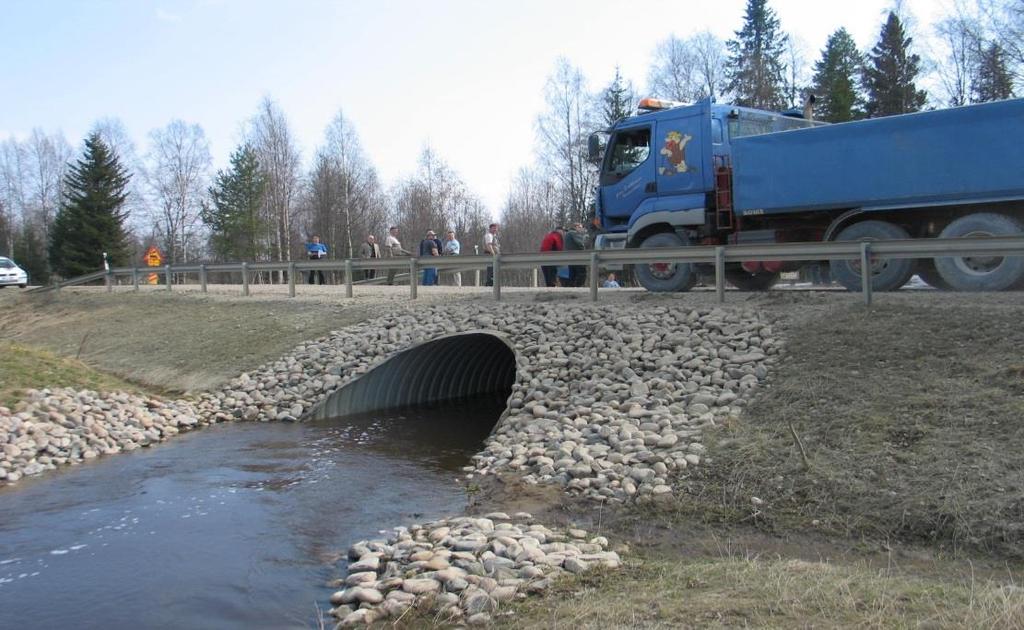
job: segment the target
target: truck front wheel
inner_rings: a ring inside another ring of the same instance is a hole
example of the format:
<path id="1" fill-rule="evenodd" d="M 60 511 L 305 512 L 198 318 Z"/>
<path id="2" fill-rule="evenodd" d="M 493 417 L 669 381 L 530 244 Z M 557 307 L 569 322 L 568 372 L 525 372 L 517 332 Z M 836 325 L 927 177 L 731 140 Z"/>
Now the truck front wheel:
<path id="1" fill-rule="evenodd" d="M 999 291 L 1011 288 L 1024 280 L 1024 257 L 982 256 L 948 257 L 934 258 L 935 266 L 940 275 L 953 289 L 963 291 Z M 993 213 L 975 213 L 958 218 L 949 224 L 940 234 L 939 238 L 964 238 L 1019 235 L 1024 231 L 1020 223 L 1011 217 Z"/>
<path id="2" fill-rule="evenodd" d="M 649 263 L 639 263 L 634 266 L 635 275 L 639 283 L 646 289 L 653 292 L 681 292 L 690 290 L 697 282 L 698 274 L 692 263 L 670 262 L 651 262 Z M 640 248 L 646 249 L 653 248 L 669 248 L 682 247 L 686 245 L 682 238 L 673 233 L 658 233 L 648 237 L 640 244 Z"/>
<path id="3" fill-rule="evenodd" d="M 872 286 L 875 291 L 894 291 L 903 286 L 914 275 L 915 263 L 910 259 L 894 259 L 872 256 L 870 267 L 872 278 Z M 903 240 L 911 237 L 902 227 L 883 221 L 872 220 L 854 224 L 842 230 L 837 237 L 837 241 Z M 862 279 L 861 263 L 859 259 L 853 260 L 831 260 L 830 265 L 834 279 L 851 291 L 861 291 Z"/>

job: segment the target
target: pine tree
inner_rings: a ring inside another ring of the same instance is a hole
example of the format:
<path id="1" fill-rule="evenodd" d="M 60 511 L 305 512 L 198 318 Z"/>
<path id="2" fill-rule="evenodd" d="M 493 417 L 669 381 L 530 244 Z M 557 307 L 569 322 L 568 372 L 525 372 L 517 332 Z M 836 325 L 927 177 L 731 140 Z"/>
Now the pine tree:
<path id="1" fill-rule="evenodd" d="M 727 43 L 729 54 L 726 71 L 728 83 L 726 90 L 732 94 L 737 105 L 770 110 L 780 110 L 785 108 L 784 81 L 785 66 L 783 58 L 788 37 L 780 31 L 780 23 L 774 11 L 767 6 L 767 0 L 748 0 L 743 28 L 735 33 L 736 38 Z"/>
<path id="2" fill-rule="evenodd" d="M 996 42 L 992 42 L 984 47 L 979 56 L 977 70 L 971 86 L 971 102 L 980 103 L 1006 99 L 1014 97 L 1013 81 L 1007 67 L 1004 49 Z"/>
<path id="3" fill-rule="evenodd" d="M 630 115 L 633 111 L 635 95 L 631 83 L 622 79 L 620 69 L 616 67 L 614 79 L 602 93 L 602 103 L 601 110 L 604 121 L 609 128 L 617 121 Z"/>
<path id="4" fill-rule="evenodd" d="M 104 142 L 97 132 L 86 138 L 83 156 L 70 169 L 65 179 L 64 200 L 54 221 L 49 248 L 51 267 L 57 274 L 67 278 L 92 272 L 102 268 L 104 251 L 111 266 L 127 265 L 130 261 L 131 254 L 124 224 L 127 214 L 124 210 L 130 176 L 120 162 L 117 156 Z"/>
<path id="5" fill-rule="evenodd" d="M 814 92 L 818 100 L 816 107 L 818 118 L 833 123 L 850 121 L 863 117 L 863 100 L 859 93 L 857 80 L 861 73 L 862 57 L 854 41 L 845 28 L 840 28 L 829 36 L 821 58 L 815 63 Z"/>
<path id="6" fill-rule="evenodd" d="M 266 232 L 266 224 L 261 214 L 267 184 L 266 177 L 261 170 L 256 152 L 251 145 L 245 144 L 236 149 L 231 156 L 229 169 L 219 171 L 213 185 L 209 190 L 211 204 L 205 204 L 201 214 L 202 221 L 211 229 L 211 245 L 215 255 L 224 260 L 254 260 L 262 250 L 260 240 Z"/>
<path id="7" fill-rule="evenodd" d="M 920 56 L 910 53 L 912 38 L 906 36 L 903 26 L 899 18 L 894 12 L 890 12 L 886 21 L 881 30 L 879 40 L 870 53 L 863 74 L 863 83 L 868 96 L 866 111 L 869 117 L 879 117 L 916 112 L 924 106 L 927 98 L 927 92 L 916 89 L 915 80 L 919 73 Z"/>

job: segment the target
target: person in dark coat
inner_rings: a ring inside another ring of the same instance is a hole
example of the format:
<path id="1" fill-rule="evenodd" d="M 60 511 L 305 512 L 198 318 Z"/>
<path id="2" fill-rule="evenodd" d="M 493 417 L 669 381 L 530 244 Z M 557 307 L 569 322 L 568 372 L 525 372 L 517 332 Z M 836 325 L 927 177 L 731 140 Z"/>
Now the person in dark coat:
<path id="1" fill-rule="evenodd" d="M 583 228 L 582 224 L 576 223 L 573 229 L 565 234 L 565 251 L 577 251 L 586 249 L 586 245 L 587 235 Z M 587 275 L 587 267 L 583 265 L 570 266 L 569 274 L 568 286 L 579 287 L 586 285 Z"/>
<path id="2" fill-rule="evenodd" d="M 433 230 L 427 230 L 426 237 L 421 242 L 419 248 L 419 256 L 422 258 L 440 256 L 441 246 Z M 437 284 L 437 269 L 433 267 L 424 267 L 423 272 L 422 286 L 431 286 Z"/>

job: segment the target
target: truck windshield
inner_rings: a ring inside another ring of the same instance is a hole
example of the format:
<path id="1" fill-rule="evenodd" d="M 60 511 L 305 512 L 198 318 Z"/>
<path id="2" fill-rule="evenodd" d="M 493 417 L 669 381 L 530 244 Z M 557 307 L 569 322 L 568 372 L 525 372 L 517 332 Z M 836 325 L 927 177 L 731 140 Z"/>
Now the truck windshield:
<path id="1" fill-rule="evenodd" d="M 615 137 L 614 143 L 610 151 L 610 155 L 607 165 L 606 173 L 620 179 L 624 177 L 645 161 L 650 153 L 650 128 L 641 128 L 621 131 Z"/>

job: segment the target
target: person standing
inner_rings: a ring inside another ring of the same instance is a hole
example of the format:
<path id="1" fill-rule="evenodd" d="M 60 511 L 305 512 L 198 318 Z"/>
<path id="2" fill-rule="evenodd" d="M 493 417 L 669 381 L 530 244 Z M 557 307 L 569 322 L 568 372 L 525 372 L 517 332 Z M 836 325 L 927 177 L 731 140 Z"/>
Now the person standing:
<path id="1" fill-rule="evenodd" d="M 360 258 L 365 259 L 379 259 L 381 255 L 379 246 L 376 242 L 375 238 L 372 234 L 367 236 L 365 242 L 361 245 L 360 254 Z M 363 279 L 369 280 L 376 277 L 376 269 L 368 269 L 363 271 Z"/>
<path id="2" fill-rule="evenodd" d="M 428 230 L 425 237 L 421 242 L 419 246 L 419 254 L 420 258 L 425 258 L 440 255 L 440 248 L 434 231 Z M 433 267 L 425 267 L 423 271 L 422 286 L 431 286 L 437 284 L 437 269 Z"/>
<path id="3" fill-rule="evenodd" d="M 602 288 L 621 288 L 616 278 L 615 274 L 610 272 L 607 276 L 606 280 L 601 284 Z"/>
<path id="4" fill-rule="evenodd" d="M 409 256 L 411 253 L 404 249 L 398 239 L 399 228 L 395 226 L 389 227 L 389 233 L 385 240 L 385 256 L 393 258 L 403 256 Z M 392 268 L 387 270 L 387 285 L 393 285 L 397 270 Z"/>
<path id="5" fill-rule="evenodd" d="M 311 260 L 319 260 L 327 256 L 327 246 L 320 242 L 320 237 L 317 235 L 313 235 L 310 242 L 306 244 L 307 257 Z M 325 278 L 322 270 L 318 269 L 310 269 L 308 276 L 308 284 L 316 284 L 315 280 L 318 279 L 320 285 L 325 285 Z"/>
<path id="6" fill-rule="evenodd" d="M 556 227 L 543 238 L 541 245 L 540 252 L 555 252 L 564 250 L 564 228 L 560 227 Z M 543 265 L 542 270 L 546 287 L 553 287 L 557 286 L 557 266 L 551 265 Z"/>
<path id="7" fill-rule="evenodd" d="M 483 239 L 484 247 L 484 251 L 487 255 L 496 256 L 500 254 L 500 245 L 498 237 L 498 230 L 499 226 L 496 222 L 489 225 L 488 230 L 485 234 Z M 494 272 L 493 265 L 487 265 L 485 286 L 493 286 L 494 280 Z"/>
<path id="8" fill-rule="evenodd" d="M 571 231 L 568 232 L 565 237 L 565 249 L 571 251 L 586 250 L 586 245 L 587 235 L 581 223 L 576 223 Z M 579 287 L 583 286 L 586 282 L 587 272 L 587 266 L 575 265 L 569 268 L 569 273 L 568 286 Z"/>
<path id="9" fill-rule="evenodd" d="M 448 230 L 442 248 L 443 255 L 448 256 L 457 256 L 461 254 L 461 244 L 456 238 L 454 230 Z M 456 270 L 452 272 L 453 285 L 462 287 L 461 275 L 461 271 Z"/>

